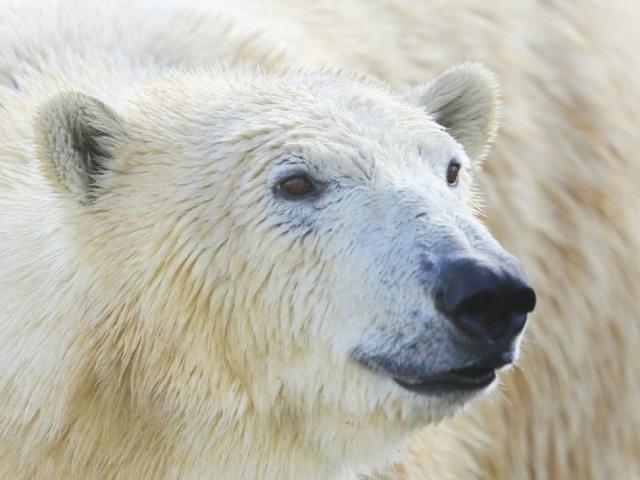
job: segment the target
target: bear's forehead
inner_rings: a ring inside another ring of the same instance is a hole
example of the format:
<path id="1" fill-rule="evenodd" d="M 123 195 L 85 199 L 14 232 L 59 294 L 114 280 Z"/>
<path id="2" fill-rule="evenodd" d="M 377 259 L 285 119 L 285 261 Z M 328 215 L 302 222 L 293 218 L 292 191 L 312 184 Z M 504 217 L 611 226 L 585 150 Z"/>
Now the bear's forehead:
<path id="1" fill-rule="evenodd" d="M 375 141 L 383 145 L 411 146 L 425 150 L 446 145 L 452 141 L 442 127 L 433 121 L 426 112 L 398 95 L 386 90 L 352 82 L 348 83 L 327 84 L 301 91 L 296 89 L 272 97 L 273 105 L 263 109 L 266 129 L 272 120 L 274 126 L 282 125 L 290 134 L 305 132 L 311 137 L 357 142 L 359 138 L 363 142 Z M 258 104 L 263 100 L 258 97 Z"/>
<path id="2" fill-rule="evenodd" d="M 274 139 L 279 144 L 293 143 L 306 148 L 338 152 L 352 149 L 371 158 L 376 151 L 379 157 L 416 156 L 415 152 L 425 156 L 456 148 L 456 144 L 439 125 L 432 121 L 426 112 L 383 85 L 372 82 L 324 74 L 316 78 L 311 75 L 290 78 L 286 76 L 246 79 L 233 83 L 201 78 L 183 79 L 177 91 L 175 82 L 169 82 L 166 87 L 172 91 L 164 95 L 165 85 L 157 85 L 149 98 L 153 103 L 148 109 L 142 108 L 144 124 L 149 126 L 148 115 L 152 114 L 157 120 L 151 128 L 170 129 L 163 137 L 177 140 L 187 133 L 187 143 L 196 138 L 205 144 L 212 142 L 220 145 L 220 140 L 241 143 L 249 149 L 268 139 Z M 163 99 L 164 115 L 157 111 L 159 93 Z"/>
<path id="3" fill-rule="evenodd" d="M 409 105 L 403 105 L 396 100 L 361 92 L 350 92 L 346 95 L 337 94 L 326 98 L 319 96 L 302 105 L 286 105 L 281 112 L 270 111 L 264 119 L 264 132 L 273 129 L 274 137 L 282 148 L 292 147 L 309 161 L 316 160 L 326 166 L 345 167 L 349 165 L 378 164 L 405 162 L 438 161 L 438 157 L 454 155 L 459 147 L 442 128 L 430 119 L 427 113 Z"/>
<path id="4" fill-rule="evenodd" d="M 314 109 L 322 109 L 326 114 L 328 110 L 334 110 L 338 115 L 343 114 L 355 118 L 360 124 L 373 126 L 380 125 L 387 131 L 395 126 L 403 130 L 414 130 L 419 131 L 423 134 L 438 135 L 441 128 L 429 118 L 427 113 L 388 88 L 376 83 L 352 81 L 346 82 L 337 80 L 333 82 L 328 81 L 308 90 L 313 97 Z"/>

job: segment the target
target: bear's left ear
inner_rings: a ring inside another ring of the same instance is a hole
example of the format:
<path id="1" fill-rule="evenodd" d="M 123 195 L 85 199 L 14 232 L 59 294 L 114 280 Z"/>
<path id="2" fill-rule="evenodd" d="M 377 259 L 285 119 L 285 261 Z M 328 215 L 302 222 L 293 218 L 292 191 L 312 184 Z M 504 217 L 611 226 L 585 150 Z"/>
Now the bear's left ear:
<path id="1" fill-rule="evenodd" d="M 99 100 L 79 92 L 67 92 L 56 95 L 41 108 L 36 124 L 36 132 L 40 159 L 47 175 L 57 185 L 81 203 L 88 204 L 94 200 L 100 174 L 110 168 L 110 161 L 115 151 L 124 141 L 126 137 L 122 120 L 112 109 Z"/>
<path id="2" fill-rule="evenodd" d="M 468 156 L 473 160 L 479 160 L 483 158 L 495 136 L 498 128 L 500 103 L 499 98 L 498 85 L 494 75 L 487 67 L 477 63 L 467 63 L 449 69 L 428 84 L 418 86 L 409 91 L 408 97 L 424 108 L 434 121 L 443 126 L 454 139 L 463 146 Z"/>

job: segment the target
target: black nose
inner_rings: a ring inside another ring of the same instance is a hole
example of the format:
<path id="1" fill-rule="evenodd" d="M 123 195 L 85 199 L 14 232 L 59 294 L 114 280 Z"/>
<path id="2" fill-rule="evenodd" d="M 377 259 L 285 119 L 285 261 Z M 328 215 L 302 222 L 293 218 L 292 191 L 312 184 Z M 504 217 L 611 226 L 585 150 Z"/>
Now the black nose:
<path id="1" fill-rule="evenodd" d="M 526 314 L 534 309 L 536 301 L 535 293 L 529 286 L 516 265 L 509 263 L 492 265 L 490 262 L 469 257 L 460 257 L 443 261 L 440 265 L 440 272 L 435 291 L 435 303 L 437 308 L 454 322 L 456 326 L 472 336 L 491 340 L 495 342 L 507 339 L 511 340 L 522 331 L 526 322 Z"/>

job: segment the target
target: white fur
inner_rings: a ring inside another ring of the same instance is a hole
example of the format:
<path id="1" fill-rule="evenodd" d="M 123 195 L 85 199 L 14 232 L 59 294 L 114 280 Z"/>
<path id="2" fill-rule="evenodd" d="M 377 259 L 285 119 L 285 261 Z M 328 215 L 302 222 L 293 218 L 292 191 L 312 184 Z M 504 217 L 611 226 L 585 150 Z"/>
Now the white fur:
<path id="1" fill-rule="evenodd" d="M 417 398 L 349 360 L 354 346 L 391 347 L 380 326 L 414 333 L 407 314 L 418 306 L 434 327 L 433 345 L 445 345 L 448 333 L 410 277 L 417 237 L 433 246 L 443 242 L 438 232 L 456 223 L 457 241 L 470 231 L 487 234 L 473 218 L 472 173 L 495 131 L 495 91 L 489 78 L 472 67 L 462 67 L 452 84 L 480 86 L 465 105 L 483 104 L 483 122 L 446 133 L 429 118 L 432 97 L 421 98 L 428 85 L 400 94 L 374 80 L 333 72 L 266 74 L 251 68 L 203 67 L 215 63 L 256 62 L 269 71 L 283 65 L 351 64 L 358 70 L 362 45 L 353 37 L 353 58 L 345 58 L 318 43 L 294 41 L 315 35 L 314 25 L 290 20 L 298 14 L 294 5 L 248 2 L 221 8 L 195 1 L 186 9 L 165 2 L 152 8 L 142 3 L 120 10 L 117 2 L 45 2 L 4 2 L 0 30 L 3 60 L 0 69 L 0 174 L 0 272 L 1 417 L 0 474 L 7 478 L 339 478 L 384 463 L 413 429 L 456 411 L 468 398 Z M 55 92 L 78 91 L 104 101 L 122 120 L 128 134 L 103 177 L 95 203 L 84 204 L 56 174 L 35 122 Z M 337 207 L 315 216 L 310 235 L 299 229 L 307 225 L 309 213 L 271 200 L 268 187 L 292 164 L 273 165 L 292 152 L 329 179 L 348 179 Z M 444 171 L 453 154 L 464 166 L 460 188 L 452 192 L 444 183 Z M 397 84 L 415 76 L 411 66 L 393 71 L 394 56 L 376 52 L 386 62 L 385 77 Z M 432 355 L 434 364 L 458 361 L 460 353 L 445 349 Z M 428 210 L 430 223 L 416 226 L 410 219 Z M 354 19 L 368 8 L 354 5 Z"/>

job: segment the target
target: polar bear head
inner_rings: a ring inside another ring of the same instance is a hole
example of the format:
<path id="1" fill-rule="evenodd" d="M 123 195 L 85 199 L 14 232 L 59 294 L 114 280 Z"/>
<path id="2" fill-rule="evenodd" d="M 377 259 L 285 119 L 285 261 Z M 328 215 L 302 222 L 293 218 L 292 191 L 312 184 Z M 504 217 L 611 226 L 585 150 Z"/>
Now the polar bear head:
<path id="1" fill-rule="evenodd" d="M 128 104 L 116 108 L 83 93 L 60 93 L 42 107 L 38 122 L 38 142 L 42 168 L 63 203 L 77 271 L 91 286 L 88 300 L 102 305 L 94 321 L 101 340 L 94 369 L 105 395 L 126 395 L 127 401 L 177 429 L 179 424 L 197 438 L 233 439 L 235 446 L 251 437 L 318 454 L 327 461 L 367 462 L 385 446 L 393 446 L 411 430 L 449 414 L 494 384 L 496 370 L 515 361 L 526 316 L 536 299 L 515 259 L 503 250 L 474 215 L 477 203 L 472 180 L 497 128 L 497 93 L 490 73 L 479 65 L 465 65 L 449 70 L 430 83 L 399 93 L 376 81 L 333 72 L 267 74 L 246 70 L 172 74 L 146 84 Z"/>

